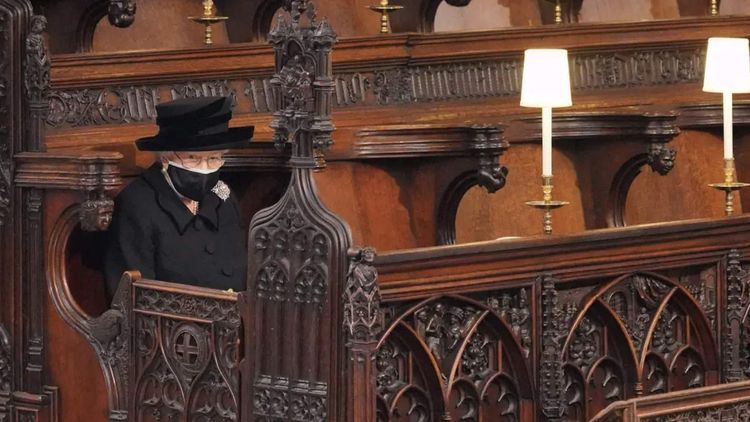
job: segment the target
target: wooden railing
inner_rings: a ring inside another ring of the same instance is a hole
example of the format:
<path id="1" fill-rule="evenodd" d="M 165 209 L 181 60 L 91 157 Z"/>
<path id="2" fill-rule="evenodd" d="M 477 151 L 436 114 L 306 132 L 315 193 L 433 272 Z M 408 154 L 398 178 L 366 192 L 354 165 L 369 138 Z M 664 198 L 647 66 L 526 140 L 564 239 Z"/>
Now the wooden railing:
<path id="1" fill-rule="evenodd" d="M 739 382 L 694 389 L 638 398 L 620 402 L 613 403 L 593 418 L 591 422 L 648 422 L 741 421 L 746 420 L 750 414 L 750 381 Z"/>

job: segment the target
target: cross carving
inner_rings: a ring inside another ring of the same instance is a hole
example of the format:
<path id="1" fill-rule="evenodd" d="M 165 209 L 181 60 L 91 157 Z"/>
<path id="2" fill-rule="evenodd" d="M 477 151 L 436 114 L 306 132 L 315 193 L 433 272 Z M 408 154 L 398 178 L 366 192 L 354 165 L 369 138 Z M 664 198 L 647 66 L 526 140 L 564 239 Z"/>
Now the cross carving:
<path id="1" fill-rule="evenodd" d="M 181 333 L 177 340 L 175 347 L 175 354 L 182 363 L 186 365 L 195 365 L 198 359 L 200 352 L 197 344 L 197 340 L 189 333 Z"/>

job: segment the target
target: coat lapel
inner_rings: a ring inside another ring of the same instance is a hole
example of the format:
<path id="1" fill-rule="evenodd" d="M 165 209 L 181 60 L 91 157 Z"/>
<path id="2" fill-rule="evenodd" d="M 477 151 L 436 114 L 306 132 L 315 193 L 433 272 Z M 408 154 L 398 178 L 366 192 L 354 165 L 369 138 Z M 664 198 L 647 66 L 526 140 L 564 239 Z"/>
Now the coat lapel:
<path id="1" fill-rule="evenodd" d="M 156 163 L 143 173 L 143 176 L 146 181 L 156 192 L 157 203 L 164 212 L 169 215 L 176 226 L 180 234 L 183 234 L 194 217 L 181 201 L 177 195 L 167 182 L 162 172 L 160 163 Z"/>

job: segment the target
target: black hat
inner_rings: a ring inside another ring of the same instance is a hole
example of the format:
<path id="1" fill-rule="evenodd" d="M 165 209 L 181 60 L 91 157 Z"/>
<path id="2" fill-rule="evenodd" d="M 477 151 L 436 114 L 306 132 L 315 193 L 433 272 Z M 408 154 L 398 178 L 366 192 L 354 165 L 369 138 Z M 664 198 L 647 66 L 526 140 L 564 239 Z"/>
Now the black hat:
<path id="1" fill-rule="evenodd" d="M 208 151 L 242 147 L 247 145 L 252 137 L 254 130 L 253 126 L 229 128 L 228 123 L 232 116 L 230 97 L 201 97 L 180 99 L 156 105 L 157 117 L 156 121 L 159 126 L 159 133 L 155 136 L 138 139 L 136 143 L 139 150 L 148 151 Z"/>

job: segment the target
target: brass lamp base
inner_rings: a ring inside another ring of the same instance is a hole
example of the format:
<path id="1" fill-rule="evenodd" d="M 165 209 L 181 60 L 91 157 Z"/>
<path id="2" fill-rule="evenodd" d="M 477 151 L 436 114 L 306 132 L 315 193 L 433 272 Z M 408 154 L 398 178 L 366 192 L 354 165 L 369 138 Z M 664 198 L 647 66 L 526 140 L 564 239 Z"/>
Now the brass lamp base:
<path id="1" fill-rule="evenodd" d="M 543 200 L 529 201 L 524 204 L 534 208 L 543 210 L 543 229 L 545 235 L 552 235 L 552 228 L 551 219 L 552 215 L 551 211 L 562 207 L 570 203 L 566 201 L 562 201 L 552 200 L 552 192 L 553 188 L 552 181 L 552 176 L 543 176 L 543 182 L 542 186 L 543 192 Z"/>
<path id="2" fill-rule="evenodd" d="M 725 191 L 725 214 L 730 217 L 734 212 L 733 200 L 734 192 L 746 187 L 750 186 L 750 183 L 736 182 L 735 179 L 735 165 L 733 159 L 725 159 L 724 174 L 725 172 L 725 181 L 722 183 L 717 183 L 709 184 L 709 186 L 715 189 Z"/>
<path id="3" fill-rule="evenodd" d="M 207 47 L 213 44 L 213 37 L 211 25 L 218 23 L 222 21 L 228 20 L 228 16 L 218 16 L 214 13 L 216 12 L 214 5 L 213 0 L 204 0 L 203 2 L 204 12 L 202 16 L 192 16 L 187 18 L 197 23 L 203 24 L 205 26 L 204 35 L 204 43 Z"/>
<path id="4" fill-rule="evenodd" d="M 390 5 L 388 0 L 381 0 L 378 5 L 368 6 L 369 9 L 381 14 L 380 21 L 381 24 L 380 29 L 380 34 L 385 34 L 390 33 L 390 18 L 389 14 L 395 11 L 403 9 L 404 6 L 398 5 Z"/>

